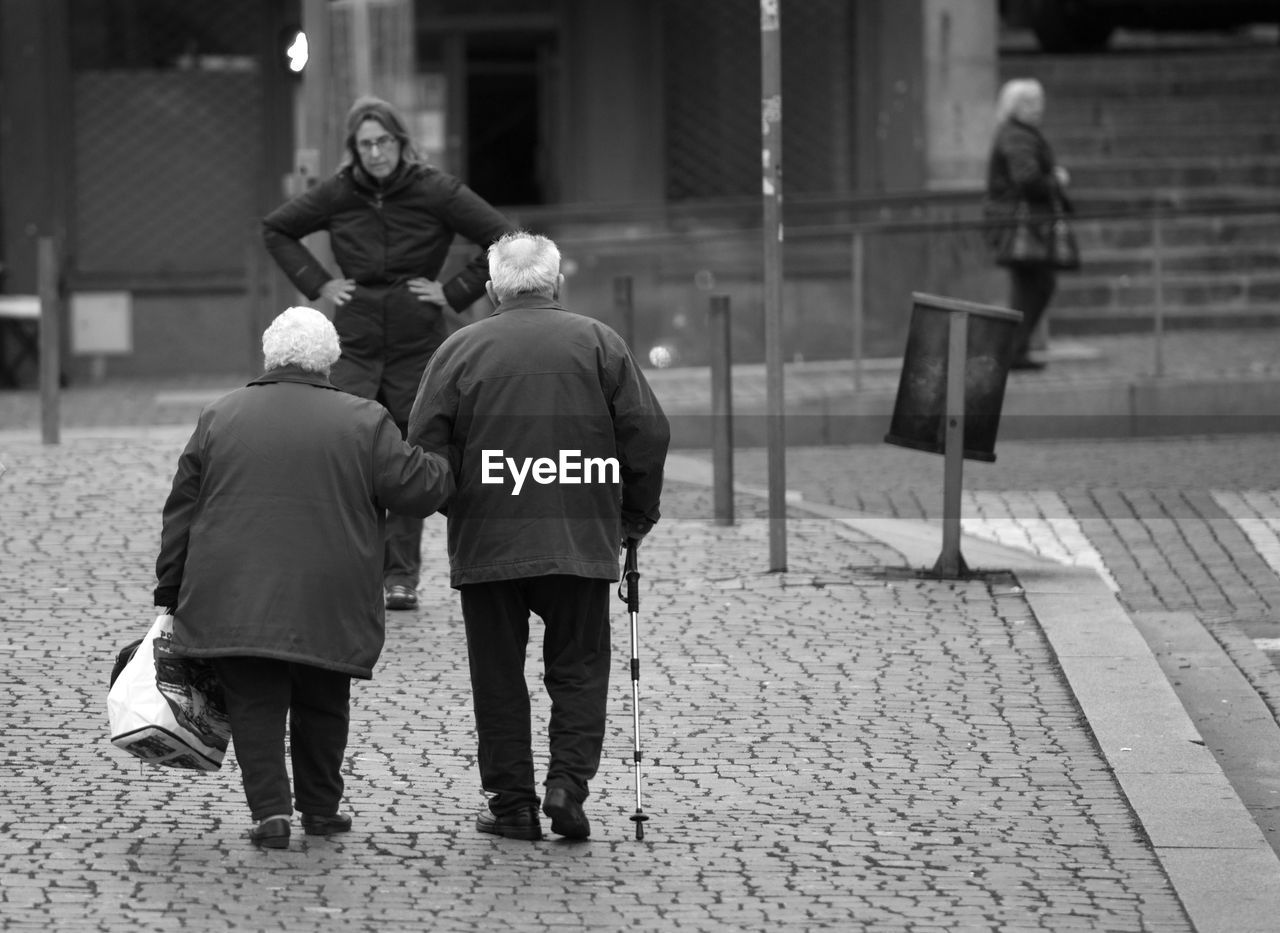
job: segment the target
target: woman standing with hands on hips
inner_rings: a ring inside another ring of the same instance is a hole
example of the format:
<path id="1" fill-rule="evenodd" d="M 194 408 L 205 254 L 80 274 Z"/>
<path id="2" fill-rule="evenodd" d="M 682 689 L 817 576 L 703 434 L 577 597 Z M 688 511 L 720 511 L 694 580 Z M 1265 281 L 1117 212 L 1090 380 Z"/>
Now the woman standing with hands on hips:
<path id="1" fill-rule="evenodd" d="M 1031 223 L 1047 227 L 1064 202 L 1062 191 L 1070 181 L 1067 171 L 1056 164 L 1051 148 L 1039 128 L 1045 108 L 1045 95 L 1041 83 L 1034 79 L 1014 79 L 1002 86 L 997 105 L 998 125 L 988 162 L 985 214 L 989 221 L 1009 221 L 987 227 L 995 249 L 1007 238 L 1020 205 L 1024 205 Z M 1016 333 L 1012 369 L 1042 369 L 1044 364 L 1029 358 L 1029 345 L 1033 332 L 1045 313 L 1057 285 L 1053 264 L 1047 261 L 1007 264 L 1010 276 L 1010 307 L 1022 313 L 1023 319 Z"/>
<path id="2" fill-rule="evenodd" d="M 403 435 L 421 377 L 429 359 L 448 333 L 444 308 L 462 311 L 485 294 L 488 245 L 514 228 L 509 220 L 457 178 L 427 165 L 416 151 L 403 117 L 388 103 L 375 97 L 360 97 L 348 112 L 344 160 L 337 173 L 273 211 L 262 221 L 265 247 L 296 288 L 310 299 L 327 298 L 335 305 L 334 320 L 341 342 L 341 357 L 331 370 L 332 383 L 347 392 L 383 403 Z M 392 513 L 388 516 L 384 560 L 384 600 L 388 609 L 413 609 L 417 607 L 422 519 Z M 437 279 L 457 235 L 478 247 L 472 261 L 445 282 Z M 319 231 L 328 231 L 338 274 L 326 270 L 301 239 Z"/>

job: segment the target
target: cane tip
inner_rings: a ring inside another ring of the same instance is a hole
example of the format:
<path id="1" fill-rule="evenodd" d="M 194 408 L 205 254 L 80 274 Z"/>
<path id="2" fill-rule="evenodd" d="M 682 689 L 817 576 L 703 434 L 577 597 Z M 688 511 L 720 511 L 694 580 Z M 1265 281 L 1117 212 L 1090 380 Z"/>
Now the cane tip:
<path id="1" fill-rule="evenodd" d="M 642 812 L 638 811 L 629 818 L 635 823 L 636 840 L 643 840 L 644 836 L 644 822 L 648 820 L 648 816 Z"/>

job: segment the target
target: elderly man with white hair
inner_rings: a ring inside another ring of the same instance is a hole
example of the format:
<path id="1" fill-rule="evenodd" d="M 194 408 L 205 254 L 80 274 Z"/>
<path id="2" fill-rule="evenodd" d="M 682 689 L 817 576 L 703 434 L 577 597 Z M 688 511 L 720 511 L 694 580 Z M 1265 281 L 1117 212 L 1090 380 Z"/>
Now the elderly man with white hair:
<path id="1" fill-rule="evenodd" d="M 385 524 L 388 510 L 426 517 L 453 493 L 454 481 L 446 459 L 406 444 L 389 412 L 380 404 L 335 389 L 327 375 L 340 354 L 337 333 L 327 317 L 312 308 L 294 307 L 280 314 L 263 334 L 265 375 L 207 405 L 182 453 L 164 510 L 154 602 L 174 611 L 173 651 L 179 656 L 210 659 L 223 688 L 246 798 L 254 821 L 249 838 L 259 847 L 288 848 L 294 801 L 307 834 L 324 836 L 351 829 L 351 817 L 338 814 L 344 788 L 341 772 L 348 737 L 351 678 L 369 679 L 384 644 L 385 618 L 381 591 Z M 293 768 L 294 796 L 285 763 L 286 722 Z"/>
<path id="2" fill-rule="evenodd" d="M 554 832 L 572 840 L 590 837 L 590 824 L 582 807 L 600 762 L 605 728 L 610 659 L 609 605 L 623 538 L 639 541 L 657 523 L 670 424 L 625 341 L 607 325 L 561 305 L 560 251 L 549 238 L 522 232 L 505 236 L 490 246 L 488 293 L 497 306 L 492 315 L 452 334 L 429 363 L 410 417 L 409 440 L 448 455 L 456 468 L 458 491 L 447 512 L 451 585 L 459 590 L 467 640 L 482 787 L 489 797 L 475 823 L 479 832 L 532 841 L 542 838 L 531 743 L 530 700 L 524 674 L 531 612 L 543 618 L 544 683 L 551 700 L 548 762 L 542 806 Z"/>

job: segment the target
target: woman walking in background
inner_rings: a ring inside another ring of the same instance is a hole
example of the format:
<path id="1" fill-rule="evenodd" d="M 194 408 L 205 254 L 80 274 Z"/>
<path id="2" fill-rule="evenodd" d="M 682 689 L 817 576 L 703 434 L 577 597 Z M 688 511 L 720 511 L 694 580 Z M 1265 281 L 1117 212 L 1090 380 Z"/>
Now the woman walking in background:
<path id="1" fill-rule="evenodd" d="M 1048 229 L 1062 202 L 1062 189 L 1070 182 L 1067 171 L 1056 164 L 1051 148 L 1039 128 L 1046 107 L 1043 87 L 1036 79 L 1017 79 L 1007 82 L 1000 92 L 997 108 L 998 126 L 989 157 L 984 213 L 993 226 L 988 227 L 991 244 L 997 251 L 997 262 L 1008 267 L 1010 278 L 1009 307 L 1022 313 L 1023 319 L 1016 332 L 1012 369 L 1042 369 L 1045 364 L 1029 357 L 1030 341 L 1053 296 L 1056 285 L 1055 267 L 1049 260 L 1012 262 L 1000 253 L 1001 246 L 1008 241 L 1015 217 L 1023 208 L 1032 227 Z"/>

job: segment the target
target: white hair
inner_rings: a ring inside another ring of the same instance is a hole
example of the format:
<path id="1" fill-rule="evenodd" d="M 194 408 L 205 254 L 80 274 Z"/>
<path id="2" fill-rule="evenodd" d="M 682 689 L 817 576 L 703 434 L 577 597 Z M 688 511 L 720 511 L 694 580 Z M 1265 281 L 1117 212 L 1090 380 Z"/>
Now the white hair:
<path id="1" fill-rule="evenodd" d="M 326 316 L 317 310 L 308 307 L 298 306 L 289 308 L 276 317 L 264 332 L 262 340 L 265 369 L 270 370 L 285 366 L 295 366 L 306 371 L 327 375 L 332 365 L 340 357 L 340 346 L 336 329 Z"/>
<path id="2" fill-rule="evenodd" d="M 997 122 L 1003 122 L 1015 114 L 1020 106 L 1024 101 L 1034 97 L 1044 97 L 1043 85 L 1035 78 L 1020 78 L 1007 81 L 1002 87 L 997 100 L 996 115 Z"/>
<path id="3" fill-rule="evenodd" d="M 544 236 L 519 231 L 502 236 L 488 248 L 488 262 L 490 282 L 498 299 L 530 293 L 553 297 L 556 291 L 560 269 L 560 252 L 553 241 Z"/>

